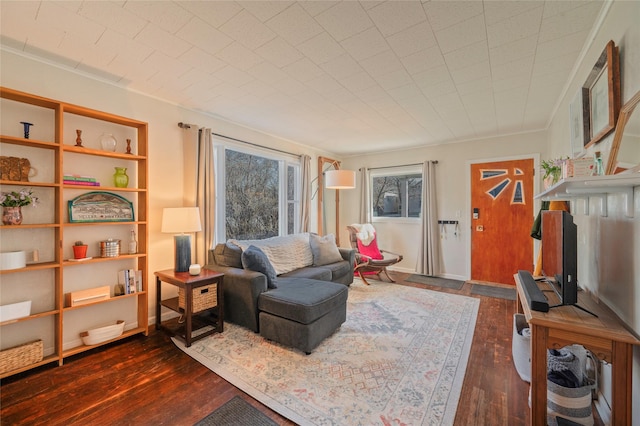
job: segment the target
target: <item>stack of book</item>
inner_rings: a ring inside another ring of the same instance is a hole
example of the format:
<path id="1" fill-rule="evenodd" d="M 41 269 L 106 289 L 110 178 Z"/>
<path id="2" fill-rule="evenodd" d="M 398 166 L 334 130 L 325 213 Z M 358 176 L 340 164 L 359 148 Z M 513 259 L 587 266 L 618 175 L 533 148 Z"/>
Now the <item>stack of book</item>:
<path id="1" fill-rule="evenodd" d="M 63 183 L 66 184 L 76 185 L 89 186 L 100 186 L 100 183 L 96 181 L 95 177 L 76 175 L 63 175 Z"/>
<path id="2" fill-rule="evenodd" d="M 124 294 L 131 294 L 142 291 L 142 276 L 140 270 L 125 269 L 119 271 L 118 276 L 118 284 L 123 286 Z"/>

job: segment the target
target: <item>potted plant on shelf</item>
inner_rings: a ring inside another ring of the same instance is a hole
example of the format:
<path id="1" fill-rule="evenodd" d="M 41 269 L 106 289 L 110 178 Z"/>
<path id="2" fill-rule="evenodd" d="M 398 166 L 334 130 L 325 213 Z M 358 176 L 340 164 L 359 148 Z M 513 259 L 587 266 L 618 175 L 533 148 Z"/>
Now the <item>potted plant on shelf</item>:
<path id="1" fill-rule="evenodd" d="M 76 259 L 83 259 L 87 257 L 86 255 L 87 253 L 88 245 L 86 245 L 81 241 L 76 241 L 73 247 L 74 257 Z"/>
<path id="2" fill-rule="evenodd" d="M 545 189 L 549 188 L 560 180 L 562 173 L 562 167 L 566 159 L 560 158 L 559 159 L 547 160 L 542 160 L 541 166 L 543 173 L 543 178 Z"/>
<path id="3" fill-rule="evenodd" d="M 19 191 L 2 192 L 0 198 L 0 204 L 3 208 L 2 221 L 4 225 L 20 225 L 23 219 L 21 207 L 31 205 L 36 206 L 39 200 L 33 193 L 31 189 L 23 189 Z"/>

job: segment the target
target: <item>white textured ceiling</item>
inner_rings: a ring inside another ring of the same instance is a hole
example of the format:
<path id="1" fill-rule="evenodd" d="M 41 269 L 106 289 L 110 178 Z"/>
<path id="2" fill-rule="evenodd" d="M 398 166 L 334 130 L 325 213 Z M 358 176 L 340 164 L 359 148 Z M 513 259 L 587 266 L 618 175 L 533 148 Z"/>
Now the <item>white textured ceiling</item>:
<path id="1" fill-rule="evenodd" d="M 0 32 L 2 45 L 198 111 L 202 111 L 274 135 L 344 155 L 458 141 L 545 128 L 600 11 L 603 1 L 180 1 L 1 1 L 0 6 Z"/>

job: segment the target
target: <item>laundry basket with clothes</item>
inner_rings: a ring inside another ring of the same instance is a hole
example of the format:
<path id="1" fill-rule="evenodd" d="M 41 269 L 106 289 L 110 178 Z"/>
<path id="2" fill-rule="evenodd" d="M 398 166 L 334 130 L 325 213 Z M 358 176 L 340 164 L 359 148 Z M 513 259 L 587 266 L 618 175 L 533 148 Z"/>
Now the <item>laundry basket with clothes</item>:
<path id="1" fill-rule="evenodd" d="M 587 373 L 587 364 L 590 359 L 588 352 L 582 345 L 573 345 L 558 349 L 548 350 L 547 363 L 547 421 L 549 425 L 567 424 L 561 421 L 565 419 L 580 425 L 593 425 L 592 403 L 592 390 L 596 384 L 594 379 L 590 378 Z"/>

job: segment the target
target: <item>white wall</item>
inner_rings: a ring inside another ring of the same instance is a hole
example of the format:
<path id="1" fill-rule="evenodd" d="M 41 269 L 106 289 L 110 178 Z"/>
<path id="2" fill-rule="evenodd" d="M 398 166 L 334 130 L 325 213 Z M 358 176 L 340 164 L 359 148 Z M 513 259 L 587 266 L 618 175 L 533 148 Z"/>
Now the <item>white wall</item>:
<path id="1" fill-rule="evenodd" d="M 191 123 L 212 128 L 214 132 L 269 147 L 280 149 L 297 154 L 311 154 L 311 175 L 315 177 L 317 165 L 316 156 L 321 155 L 333 156 L 329 154 L 312 150 L 305 146 L 257 132 L 223 120 L 191 111 L 99 81 L 7 51 L 1 50 L 0 82 L 2 86 L 135 119 L 149 123 L 149 171 L 150 215 L 149 267 L 148 276 L 153 279 L 153 271 L 171 268 L 174 264 L 172 235 L 160 233 L 162 209 L 166 207 L 178 207 L 183 205 L 183 131 L 177 126 L 178 122 Z M 150 324 L 155 320 L 155 285 L 149 285 L 149 302 Z M 316 230 L 316 206 L 312 204 L 311 213 L 311 229 Z M 174 286 L 167 286 L 166 295 L 176 291 Z"/>
<path id="2" fill-rule="evenodd" d="M 595 197 L 590 204 L 590 215 L 581 214 L 583 207 L 582 202 L 574 203 L 574 217 L 579 233 L 579 256 L 578 275 L 581 285 L 594 292 L 624 320 L 636 333 L 640 335 L 640 188 L 635 189 L 634 218 L 625 217 L 625 201 L 622 195 L 608 195 L 608 214 L 605 218 L 599 215 L 599 202 Z M 548 132 L 550 159 L 569 154 L 569 131 L 568 118 L 569 104 L 578 89 L 585 81 L 589 72 L 608 41 L 612 39 L 619 48 L 620 58 L 622 98 L 623 104 L 635 94 L 640 88 L 640 2 L 615 1 L 611 6 L 599 30 L 594 36 L 593 41 L 553 119 Z M 634 347 L 633 406 L 640 407 L 640 348 Z M 640 424 L 640 409 L 633 410 L 633 424 Z M 605 369 L 605 380 L 609 370 Z"/>

